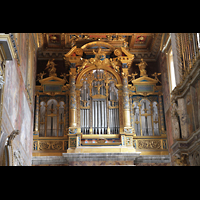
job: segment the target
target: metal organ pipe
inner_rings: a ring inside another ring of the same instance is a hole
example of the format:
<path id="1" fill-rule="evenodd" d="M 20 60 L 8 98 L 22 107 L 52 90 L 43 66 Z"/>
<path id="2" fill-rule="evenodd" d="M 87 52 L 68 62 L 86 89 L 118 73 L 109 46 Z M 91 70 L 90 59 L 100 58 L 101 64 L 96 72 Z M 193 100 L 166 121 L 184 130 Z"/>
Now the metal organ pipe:
<path id="1" fill-rule="evenodd" d="M 102 113 L 101 117 L 102 123 L 102 134 L 104 134 L 105 125 L 104 124 L 104 101 L 101 101 L 101 107 Z"/>
<path id="2" fill-rule="evenodd" d="M 97 125 L 98 127 L 97 122 L 97 117 L 98 117 L 97 113 L 98 115 L 97 110 L 97 101 L 95 101 L 95 131 L 97 135 Z"/>
<path id="3" fill-rule="evenodd" d="M 88 83 L 84 82 L 83 85 L 81 92 L 81 102 L 82 108 L 80 112 L 81 116 L 81 128 L 83 134 L 87 134 L 90 132 L 90 128 L 92 128 L 93 135 L 94 134 L 107 134 L 107 127 L 109 124 L 110 132 L 111 134 L 115 134 L 119 133 L 119 113 L 118 104 L 117 90 L 115 87 L 114 82 L 110 82 L 109 84 L 108 93 L 108 97 L 105 99 L 93 99 L 89 95 L 90 90 L 88 88 Z M 106 91 L 105 82 L 104 80 L 98 81 L 100 80 L 94 80 L 92 84 L 92 92 L 91 96 L 98 95 L 96 94 L 105 95 L 106 95 Z M 103 71 L 101 70 L 97 70 L 94 74 L 95 78 L 98 79 L 102 79 L 103 77 Z M 90 109 L 87 109 L 83 107 L 90 107 Z M 90 120 L 92 120 L 92 124 L 90 124 Z M 111 108 L 109 110 L 109 107 L 113 107 Z M 101 85 L 100 89 L 99 87 Z M 98 94 L 98 88 L 99 92 Z M 96 75 L 98 74 L 99 76 Z"/>
<path id="4" fill-rule="evenodd" d="M 92 101 L 92 122 L 93 134 L 94 132 L 94 120 L 95 122 L 94 118 L 95 114 L 94 107 L 94 101 Z"/>

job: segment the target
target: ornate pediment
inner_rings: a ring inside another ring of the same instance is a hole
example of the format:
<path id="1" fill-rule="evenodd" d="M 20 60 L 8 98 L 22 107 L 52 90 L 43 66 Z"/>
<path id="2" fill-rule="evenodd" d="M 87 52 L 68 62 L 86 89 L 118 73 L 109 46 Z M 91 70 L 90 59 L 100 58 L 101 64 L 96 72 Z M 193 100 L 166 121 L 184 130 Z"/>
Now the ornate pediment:
<path id="1" fill-rule="evenodd" d="M 156 80 L 152 78 L 145 76 L 138 78 L 134 80 L 132 80 L 133 85 L 156 85 L 157 82 L 158 84 L 158 80 Z"/>
<path id="2" fill-rule="evenodd" d="M 44 79 L 38 81 L 43 85 L 53 85 L 51 84 L 56 85 L 64 85 L 66 81 L 63 79 L 56 77 L 51 77 L 53 76 L 49 77 L 48 77 Z"/>

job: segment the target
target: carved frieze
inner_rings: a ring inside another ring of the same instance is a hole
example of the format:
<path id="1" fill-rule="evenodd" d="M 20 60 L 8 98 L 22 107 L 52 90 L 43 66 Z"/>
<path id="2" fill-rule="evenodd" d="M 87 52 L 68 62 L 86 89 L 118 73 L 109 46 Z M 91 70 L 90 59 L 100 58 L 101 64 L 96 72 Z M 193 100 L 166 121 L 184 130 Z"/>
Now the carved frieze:
<path id="1" fill-rule="evenodd" d="M 62 150 L 63 148 L 63 142 L 61 141 L 39 141 L 38 150 Z"/>
<path id="2" fill-rule="evenodd" d="M 137 141 L 138 143 L 138 149 L 161 149 L 161 140 L 139 140 Z"/>

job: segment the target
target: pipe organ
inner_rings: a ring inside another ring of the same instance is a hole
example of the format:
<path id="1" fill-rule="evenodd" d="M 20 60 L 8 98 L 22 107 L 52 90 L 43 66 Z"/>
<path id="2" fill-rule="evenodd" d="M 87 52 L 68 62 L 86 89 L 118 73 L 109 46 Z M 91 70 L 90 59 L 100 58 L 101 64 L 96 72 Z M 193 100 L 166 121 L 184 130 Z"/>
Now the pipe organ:
<path id="1" fill-rule="evenodd" d="M 117 80 L 111 74 L 106 71 L 98 69 L 88 73 L 89 74 L 85 74 L 82 80 L 83 81 L 83 85 L 81 89 L 80 99 L 81 105 L 80 113 L 81 127 L 81 132 L 84 134 L 119 134 L 119 119 L 118 96 L 118 90 L 115 86 Z"/>
<path id="2" fill-rule="evenodd" d="M 140 70 L 140 78 L 135 78 L 136 74 L 129 75 L 129 67 L 134 57 L 124 48 L 114 50 L 115 57 L 108 59 L 101 48 L 96 53 L 93 48 L 94 56 L 87 59 L 82 58 L 83 49 L 78 49 L 75 45 L 65 56 L 66 67 L 69 64 L 69 74 L 65 73 L 61 74 L 62 79 L 57 77 L 55 65 L 53 59 L 48 61 L 49 77 L 43 78 L 44 72 L 39 74 L 41 86 L 36 86 L 36 108 L 35 121 L 34 150 L 36 153 L 42 151 L 47 153 L 51 151 L 72 153 L 99 152 L 130 152 L 151 150 L 160 152 L 164 155 L 167 151 L 167 144 L 162 103 L 162 86 L 157 86 L 159 73 L 154 73 L 155 79 L 148 77 L 145 68 L 147 64 L 142 58 L 141 63 L 137 64 Z M 67 80 L 67 76 L 69 76 L 69 83 L 66 84 Z M 127 78 L 132 76 L 131 80 Z M 130 80 L 133 85 L 129 84 Z"/>

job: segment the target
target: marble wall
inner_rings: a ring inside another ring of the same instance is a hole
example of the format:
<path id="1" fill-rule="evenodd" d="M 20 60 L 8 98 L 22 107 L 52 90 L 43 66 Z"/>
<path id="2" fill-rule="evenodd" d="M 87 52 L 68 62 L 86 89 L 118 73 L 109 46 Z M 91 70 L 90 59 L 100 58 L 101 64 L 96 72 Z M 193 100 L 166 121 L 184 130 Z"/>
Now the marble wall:
<path id="1" fill-rule="evenodd" d="M 16 136 L 13 141 L 12 148 L 12 157 L 13 155 L 12 165 L 31 165 L 32 153 L 33 134 L 34 104 L 30 101 L 30 97 L 27 92 L 27 84 L 26 86 L 27 78 L 27 71 L 29 67 L 27 59 L 29 59 L 28 55 L 27 46 L 27 34 L 18 35 L 20 41 L 19 45 L 21 45 L 18 52 L 20 53 L 20 64 L 19 66 L 16 59 L 10 61 L 6 61 L 5 72 L 5 81 L 3 97 L 2 129 L 3 131 L 1 134 L 0 141 L 1 146 L 0 151 L 0 166 L 1 164 L 2 152 L 4 148 L 6 140 L 13 130 L 19 130 L 20 134 Z M 34 66 L 32 74 L 34 78 L 36 71 L 36 55 L 34 55 L 35 59 L 33 65 Z M 34 92 L 32 97 L 34 97 Z M 35 78 L 34 79 L 34 84 L 35 82 Z"/>

